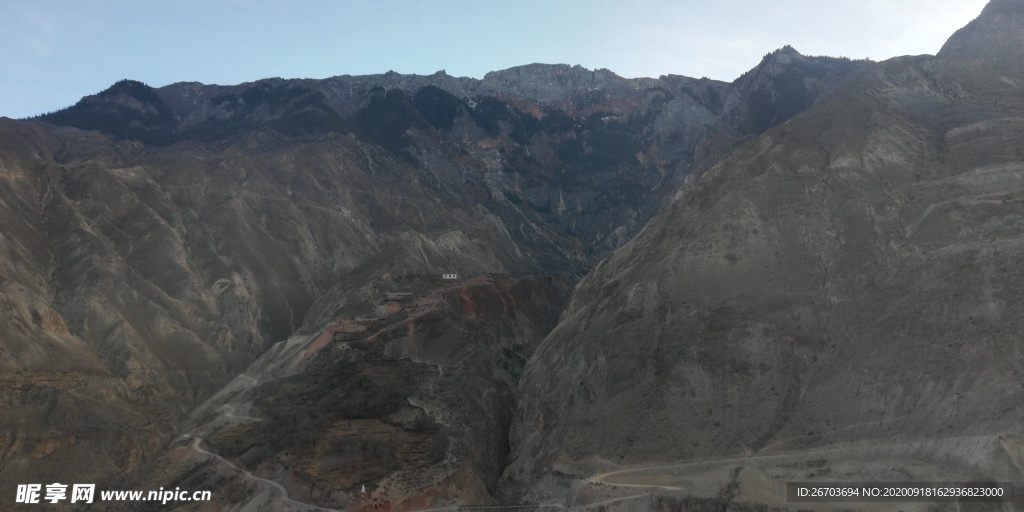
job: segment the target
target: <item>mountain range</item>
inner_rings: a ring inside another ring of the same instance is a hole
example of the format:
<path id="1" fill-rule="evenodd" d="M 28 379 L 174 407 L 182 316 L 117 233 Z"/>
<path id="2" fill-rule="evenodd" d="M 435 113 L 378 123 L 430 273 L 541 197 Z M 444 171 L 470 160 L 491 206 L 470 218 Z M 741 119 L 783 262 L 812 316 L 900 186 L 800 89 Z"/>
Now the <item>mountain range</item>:
<path id="1" fill-rule="evenodd" d="M 482 79 L 397 74 L 306 80 L 269 79 L 233 86 L 180 83 L 158 88 L 127 79 L 68 108 L 27 120 L 0 119 L 0 423 L 0 480 L 13 483 L 96 482 L 100 489 L 210 489 L 213 503 L 104 502 L 83 510 L 419 510 L 521 503 L 582 510 L 892 510 L 893 503 L 795 503 L 786 499 L 786 482 L 1007 482 L 1024 486 L 1022 303 L 1024 95 L 1024 1 L 992 0 L 978 18 L 951 36 L 936 56 L 900 57 L 881 62 L 805 56 L 787 45 L 731 83 L 673 75 L 633 79 L 577 66 L 535 64 L 489 73 Z M 1011 510 L 1013 504 L 934 502 L 898 504 L 902 510 Z M 15 485 L 6 485 L 0 498 L 14 504 Z"/>

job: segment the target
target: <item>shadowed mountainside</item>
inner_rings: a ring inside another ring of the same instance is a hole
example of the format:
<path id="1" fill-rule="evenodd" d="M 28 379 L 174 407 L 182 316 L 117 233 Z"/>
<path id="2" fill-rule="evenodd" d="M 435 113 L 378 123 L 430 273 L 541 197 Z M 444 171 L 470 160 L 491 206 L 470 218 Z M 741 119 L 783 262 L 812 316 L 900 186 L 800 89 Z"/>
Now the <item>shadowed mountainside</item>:
<path id="1" fill-rule="evenodd" d="M 482 80 L 450 77 L 442 72 L 429 76 L 388 74 L 315 80 L 269 79 L 233 87 L 183 83 L 156 89 L 126 80 L 71 107 L 40 117 L 48 122 L 108 133 L 114 137 L 163 146 L 182 140 L 217 142 L 257 129 L 295 138 L 332 133 L 353 135 L 384 148 L 424 171 L 424 178 L 456 191 L 470 186 L 494 197 L 500 208 L 526 210 L 536 221 L 549 222 L 578 241 L 590 260 L 628 241 L 687 173 L 703 171 L 741 141 L 787 119 L 806 108 L 844 76 L 862 68 L 867 63 L 824 57 L 804 57 L 788 46 L 767 56 L 757 67 L 733 84 L 671 75 L 655 79 L 624 79 L 607 70 L 590 71 L 579 66 L 534 64 L 490 73 Z"/>

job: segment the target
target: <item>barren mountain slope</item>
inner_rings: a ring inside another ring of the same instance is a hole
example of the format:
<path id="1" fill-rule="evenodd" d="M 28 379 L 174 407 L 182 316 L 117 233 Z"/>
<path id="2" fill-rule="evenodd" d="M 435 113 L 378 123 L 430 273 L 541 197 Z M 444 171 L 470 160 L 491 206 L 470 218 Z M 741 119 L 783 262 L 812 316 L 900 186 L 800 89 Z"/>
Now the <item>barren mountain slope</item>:
<path id="1" fill-rule="evenodd" d="M 1020 30 L 1024 23 L 1024 0 L 991 0 L 977 18 L 953 34 L 940 50 L 937 56 L 961 60 L 980 60 L 1018 71 L 1024 71 L 1024 55 L 1019 51 L 1024 45 L 1024 30 Z"/>
<path id="2" fill-rule="evenodd" d="M 855 481 L 986 480 L 1024 482 L 1024 380 L 1024 308 L 1020 285 L 1024 270 L 1024 75 L 984 64 L 928 58 L 900 58 L 884 63 L 838 90 L 832 99 L 753 140 L 702 177 L 682 187 L 669 207 L 660 212 L 634 240 L 595 267 L 578 287 L 562 320 L 527 365 L 512 433 L 513 461 L 504 478 L 511 490 L 531 489 L 535 498 L 566 492 L 556 486 L 612 469 L 707 461 L 677 468 L 675 476 L 645 477 L 681 489 L 698 480 L 705 486 L 688 494 L 753 507 L 768 504 L 788 510 L 784 495 L 758 492 L 779 482 L 815 478 Z"/>
<path id="3" fill-rule="evenodd" d="M 421 185 L 415 169 L 379 148 L 342 136 L 280 144 L 257 133 L 218 147 L 204 145 L 146 148 L 74 130 L 53 130 L 32 124 L 4 121 L 0 138 L 4 183 L 0 213 L 4 220 L 0 265 L 3 331 L 4 461 L 0 469 L 5 481 L 53 480 L 66 474 L 69 460 L 85 479 L 130 469 L 168 440 L 185 413 L 244 368 L 270 345 L 298 329 L 309 306 L 357 266 L 411 236 L 448 258 L 438 264 L 461 262 L 467 272 L 532 272 L 571 263 L 521 251 L 501 220 L 467 200 Z"/>
<path id="4" fill-rule="evenodd" d="M 185 414 L 243 370 L 273 344 L 295 334 L 307 336 L 333 325 L 395 280 L 454 271 L 464 277 L 489 273 L 554 274 L 573 281 L 597 257 L 629 240 L 687 173 L 705 168 L 741 141 L 807 107 L 863 62 L 804 57 L 788 49 L 768 55 L 753 72 L 735 84 L 675 76 L 627 81 L 607 71 L 565 66 L 531 65 L 493 73 L 481 80 L 389 74 L 315 81 L 270 79 L 231 87 L 179 84 L 157 89 L 125 80 L 68 108 L 30 121 L 0 120 L 0 326 L 0 395 L 3 401 L 0 477 L 7 482 L 97 481 L 137 468 L 180 433 Z M 482 436 L 504 438 L 503 422 L 488 422 Z M 512 321 L 547 326 L 547 316 Z M 466 384 L 489 390 L 490 381 Z M 493 467 L 481 479 L 493 479 Z"/>
<path id="5" fill-rule="evenodd" d="M 535 347 L 555 324 L 570 290 L 566 280 L 528 276 L 481 276 L 455 282 L 437 283 L 432 275 L 381 282 L 350 295 L 346 312 L 313 333 L 296 335 L 272 348 L 240 376 L 195 411 L 182 434 L 164 455 L 110 485 L 116 488 L 200 488 L 212 490 L 220 507 L 243 506 L 259 509 L 302 503 L 351 510 L 403 510 L 470 503 L 492 504 L 492 490 L 507 460 L 507 430 L 515 404 L 514 390 L 523 366 Z M 275 495 L 259 477 L 275 480 L 289 496 Z M 194 509 L 188 502 L 162 508 Z M 256 477 L 244 474 L 239 468 L 249 468 Z M 137 505 L 124 505 L 122 510 L 138 510 Z M 356 298 L 367 291 L 369 300 Z"/>

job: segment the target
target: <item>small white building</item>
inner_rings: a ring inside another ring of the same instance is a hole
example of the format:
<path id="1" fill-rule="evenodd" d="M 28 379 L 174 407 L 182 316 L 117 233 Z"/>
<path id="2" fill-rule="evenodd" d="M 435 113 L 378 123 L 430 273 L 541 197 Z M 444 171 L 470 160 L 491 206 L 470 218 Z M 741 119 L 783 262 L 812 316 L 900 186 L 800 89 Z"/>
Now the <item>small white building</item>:
<path id="1" fill-rule="evenodd" d="M 442 275 L 442 280 L 456 280 L 458 279 L 458 275 L 454 273 L 445 273 L 443 274 Z"/>

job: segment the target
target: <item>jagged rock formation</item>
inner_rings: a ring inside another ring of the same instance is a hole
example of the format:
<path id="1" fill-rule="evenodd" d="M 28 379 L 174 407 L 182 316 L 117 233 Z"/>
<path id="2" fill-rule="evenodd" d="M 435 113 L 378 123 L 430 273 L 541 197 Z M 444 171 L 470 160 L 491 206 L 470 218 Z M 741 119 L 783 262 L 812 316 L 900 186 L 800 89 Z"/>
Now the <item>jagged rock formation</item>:
<path id="1" fill-rule="evenodd" d="M 533 64 L 487 74 L 483 80 L 450 77 L 442 72 L 429 76 L 388 74 L 357 77 L 343 76 L 322 80 L 269 80 L 227 87 L 182 82 L 156 90 L 126 80 L 65 110 L 43 116 L 44 120 L 162 145 L 182 140 L 218 140 L 256 128 L 295 137 L 329 133 L 350 134 L 388 149 L 425 170 L 426 178 L 455 189 L 471 186 L 495 197 L 499 208 L 528 210 L 537 222 L 551 222 L 581 243 L 591 259 L 621 245 L 637 231 L 687 173 L 702 171 L 742 141 L 808 107 L 834 83 L 865 64 L 823 57 L 805 57 L 788 47 L 767 56 L 761 64 L 734 84 L 669 75 L 658 79 L 624 79 L 607 70 L 590 71 L 579 66 Z"/>
<path id="2" fill-rule="evenodd" d="M 958 30 L 943 46 L 937 56 L 961 60 L 980 60 L 1018 71 L 1024 71 L 1024 33 L 1021 29 L 1024 24 L 1024 0 L 992 0 L 986 6 L 980 15 L 966 26 Z"/>

